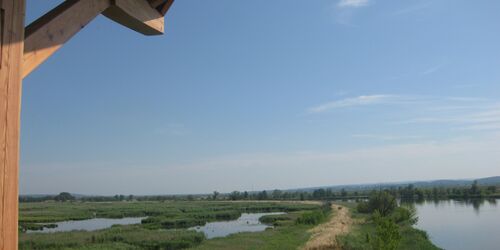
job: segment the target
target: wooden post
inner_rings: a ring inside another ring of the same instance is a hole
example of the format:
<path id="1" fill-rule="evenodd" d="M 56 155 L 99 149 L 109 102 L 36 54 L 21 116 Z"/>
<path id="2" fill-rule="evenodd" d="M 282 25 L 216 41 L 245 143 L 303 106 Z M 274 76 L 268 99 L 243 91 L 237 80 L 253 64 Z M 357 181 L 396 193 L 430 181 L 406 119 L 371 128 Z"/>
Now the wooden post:
<path id="1" fill-rule="evenodd" d="M 22 79 L 21 72 L 22 64 L 24 36 L 25 0 L 0 0 L 0 41 L 1 45 L 0 56 L 0 250 L 14 250 L 18 248 L 18 179 L 20 124 L 20 114 Z"/>
<path id="2" fill-rule="evenodd" d="M 49 57 L 74 35 L 99 14 L 103 14 L 109 18 L 129 28 L 146 35 L 158 35 L 164 32 L 164 16 L 172 4 L 174 0 L 66 0 L 58 6 L 31 24 L 26 29 L 26 38 L 24 25 L 25 13 L 25 0 L 0 0 L 0 250 L 18 250 L 18 192 L 20 121 L 22 85 L 22 79 Z"/>

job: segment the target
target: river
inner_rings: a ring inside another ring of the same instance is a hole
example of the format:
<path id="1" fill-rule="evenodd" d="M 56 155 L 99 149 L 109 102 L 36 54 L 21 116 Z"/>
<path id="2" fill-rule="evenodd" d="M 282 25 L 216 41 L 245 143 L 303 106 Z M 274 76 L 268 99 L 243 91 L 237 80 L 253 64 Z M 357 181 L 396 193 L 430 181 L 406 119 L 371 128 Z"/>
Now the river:
<path id="1" fill-rule="evenodd" d="M 484 250 L 495 249 L 500 249 L 500 239 L 499 235 L 500 229 L 500 199 L 493 199 L 491 200 L 483 200 L 461 201 L 457 200 L 427 201 L 415 204 L 419 218 L 416 227 L 425 230 L 429 235 L 432 242 L 439 247 L 452 250 L 456 249 L 461 250 L 480 249 Z"/>

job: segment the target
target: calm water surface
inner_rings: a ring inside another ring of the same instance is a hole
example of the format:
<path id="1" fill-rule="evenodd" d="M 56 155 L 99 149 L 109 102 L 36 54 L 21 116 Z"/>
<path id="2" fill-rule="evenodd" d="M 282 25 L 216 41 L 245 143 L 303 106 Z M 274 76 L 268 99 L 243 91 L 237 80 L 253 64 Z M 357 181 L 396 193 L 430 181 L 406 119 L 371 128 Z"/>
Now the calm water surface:
<path id="1" fill-rule="evenodd" d="M 419 217 L 419 221 L 416 227 L 427 231 L 433 243 L 439 247 L 452 250 L 457 249 L 472 250 L 470 249 L 495 250 L 500 249 L 500 199 L 495 199 L 491 200 L 457 201 L 452 200 L 440 201 L 427 201 L 419 204 L 415 204 Z"/>
<path id="2" fill-rule="evenodd" d="M 227 236 L 231 234 L 242 232 L 256 232 L 263 231 L 267 228 L 272 227 L 261 223 L 259 220 L 262 216 L 273 215 L 286 214 L 281 212 L 276 212 L 274 213 L 244 213 L 236 220 L 220 222 L 216 222 L 208 223 L 203 226 L 199 226 L 190 228 L 199 232 L 204 232 L 205 236 L 209 239 L 219 237 L 223 237 Z"/>
<path id="3" fill-rule="evenodd" d="M 73 221 L 66 221 L 54 223 L 58 226 L 55 228 L 45 228 L 42 230 L 28 230 L 27 233 L 44 233 L 61 232 L 77 230 L 81 230 L 90 231 L 103 229 L 108 228 L 114 225 L 122 225 L 137 224 L 141 223 L 141 220 L 147 217 L 131 217 L 129 218 L 113 219 L 101 218 L 97 218 L 85 220 Z"/>

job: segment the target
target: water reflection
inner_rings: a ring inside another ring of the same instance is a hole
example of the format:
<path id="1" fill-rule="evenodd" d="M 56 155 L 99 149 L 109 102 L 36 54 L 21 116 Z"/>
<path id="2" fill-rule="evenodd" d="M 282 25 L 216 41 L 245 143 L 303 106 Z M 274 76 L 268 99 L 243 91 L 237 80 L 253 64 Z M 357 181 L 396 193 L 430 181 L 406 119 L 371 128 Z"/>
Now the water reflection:
<path id="1" fill-rule="evenodd" d="M 449 199 L 427 199 L 429 200 L 421 199 L 420 200 L 414 199 L 404 199 L 400 200 L 401 205 L 409 206 L 429 204 L 433 204 L 436 208 L 449 206 L 453 204 L 457 204 L 462 205 L 468 207 L 472 207 L 478 214 L 481 208 L 485 205 L 494 206 L 494 208 L 497 204 L 498 199 L 490 198 L 488 199 L 457 199 L 453 200 Z"/>
<path id="2" fill-rule="evenodd" d="M 497 205 L 497 199 L 487 199 L 487 201 L 488 201 L 490 205 L 495 206 Z"/>
<path id="3" fill-rule="evenodd" d="M 417 227 L 427 231 L 434 243 L 440 247 L 447 249 L 499 249 L 500 243 L 500 237 L 496 237 L 498 231 L 500 231 L 500 209 L 497 205 L 498 199 L 471 199 L 467 200 L 442 200 L 420 201 L 413 202 L 419 217 L 419 221 Z"/>
<path id="4" fill-rule="evenodd" d="M 61 232 L 77 230 L 81 230 L 90 231 L 103 229 L 108 228 L 114 225 L 122 225 L 137 224 L 141 223 L 142 219 L 148 218 L 146 217 L 128 217 L 130 218 L 113 219 L 101 218 L 97 218 L 85 220 L 73 221 L 66 221 L 54 223 L 58 226 L 54 228 L 45 228 L 42 230 L 27 230 L 26 233 L 46 233 Z"/>
<path id="5" fill-rule="evenodd" d="M 231 234 L 242 232 L 256 232 L 263 231 L 271 226 L 265 225 L 267 224 L 263 224 L 258 220 L 263 216 L 269 215 L 273 215 L 286 214 L 281 212 L 276 212 L 274 213 L 244 213 L 236 220 L 229 221 L 217 222 L 208 223 L 203 226 L 199 226 L 190 228 L 191 230 L 195 230 L 199 232 L 204 232 L 205 236 L 209 239 L 217 237 L 224 237 Z"/>

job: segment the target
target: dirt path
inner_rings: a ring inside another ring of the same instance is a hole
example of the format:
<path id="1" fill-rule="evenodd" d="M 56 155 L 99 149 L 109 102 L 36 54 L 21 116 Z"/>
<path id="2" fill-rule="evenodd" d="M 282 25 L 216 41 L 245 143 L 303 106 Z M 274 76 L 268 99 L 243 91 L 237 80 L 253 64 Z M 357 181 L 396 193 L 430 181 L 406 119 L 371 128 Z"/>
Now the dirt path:
<path id="1" fill-rule="evenodd" d="M 333 214 L 328 222 L 319 225 L 312 229 L 311 230 L 312 236 L 302 249 L 307 250 L 316 250 L 337 249 L 341 249 L 336 240 L 336 237 L 339 235 L 347 234 L 349 231 L 352 224 L 353 223 L 348 210 L 346 207 L 338 205 L 332 205 Z"/>

